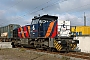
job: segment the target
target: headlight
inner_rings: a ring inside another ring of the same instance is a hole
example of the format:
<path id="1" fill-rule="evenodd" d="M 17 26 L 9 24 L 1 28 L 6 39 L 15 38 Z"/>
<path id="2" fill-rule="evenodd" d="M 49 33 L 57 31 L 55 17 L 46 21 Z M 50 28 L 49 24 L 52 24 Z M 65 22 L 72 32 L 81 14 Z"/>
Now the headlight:
<path id="1" fill-rule="evenodd" d="M 58 43 L 61 43 L 61 41 L 58 41 Z"/>
<path id="2" fill-rule="evenodd" d="M 75 41 L 72 41 L 72 43 L 75 43 Z"/>

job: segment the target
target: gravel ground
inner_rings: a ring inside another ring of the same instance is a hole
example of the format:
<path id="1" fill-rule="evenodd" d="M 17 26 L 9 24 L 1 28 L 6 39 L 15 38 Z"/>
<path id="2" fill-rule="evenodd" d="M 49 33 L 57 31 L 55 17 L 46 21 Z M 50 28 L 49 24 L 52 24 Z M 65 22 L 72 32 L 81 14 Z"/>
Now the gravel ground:
<path id="1" fill-rule="evenodd" d="M 0 60 L 63 60 L 57 57 L 45 54 L 40 54 L 33 52 L 27 52 L 26 49 L 22 48 L 20 49 L 14 48 L 10 48 L 12 49 L 0 49 Z M 64 60 L 66 60 L 65 58 Z"/>

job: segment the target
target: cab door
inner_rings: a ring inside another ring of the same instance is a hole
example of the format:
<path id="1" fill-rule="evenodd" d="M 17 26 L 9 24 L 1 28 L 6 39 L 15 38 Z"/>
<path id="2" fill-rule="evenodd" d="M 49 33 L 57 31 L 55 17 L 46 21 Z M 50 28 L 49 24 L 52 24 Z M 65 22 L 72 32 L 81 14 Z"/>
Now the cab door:
<path id="1" fill-rule="evenodd" d="M 38 24 L 39 19 L 35 19 L 33 20 L 32 20 L 30 32 L 30 37 L 33 38 L 37 38 L 38 36 L 38 31 L 39 25 L 38 27 L 39 22 Z"/>
<path id="2" fill-rule="evenodd" d="M 32 26 L 31 24 L 30 36 L 32 38 L 37 38 L 38 36 L 38 24 L 33 24 Z"/>

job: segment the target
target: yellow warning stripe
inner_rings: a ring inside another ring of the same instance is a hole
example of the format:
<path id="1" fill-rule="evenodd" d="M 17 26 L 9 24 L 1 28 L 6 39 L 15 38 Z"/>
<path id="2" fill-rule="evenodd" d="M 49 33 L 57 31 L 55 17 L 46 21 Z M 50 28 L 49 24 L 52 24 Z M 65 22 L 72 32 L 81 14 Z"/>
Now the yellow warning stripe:
<path id="1" fill-rule="evenodd" d="M 62 48 L 62 47 L 55 39 L 54 41 L 54 46 L 59 52 Z"/>
<path id="2" fill-rule="evenodd" d="M 77 45 L 75 44 L 71 44 L 72 51 L 73 50 L 75 49 Z"/>

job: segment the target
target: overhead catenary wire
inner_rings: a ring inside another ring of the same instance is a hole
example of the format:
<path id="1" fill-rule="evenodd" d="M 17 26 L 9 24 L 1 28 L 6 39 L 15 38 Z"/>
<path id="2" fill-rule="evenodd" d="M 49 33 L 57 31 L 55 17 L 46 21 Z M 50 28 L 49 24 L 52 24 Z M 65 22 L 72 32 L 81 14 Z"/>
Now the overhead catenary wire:
<path id="1" fill-rule="evenodd" d="M 41 8 L 33 12 L 28 12 L 28 13 L 23 15 L 23 17 L 24 17 L 29 14 L 33 14 L 40 11 L 52 6 L 58 4 L 56 3 L 60 3 L 68 0 L 62 0 L 61 2 L 57 2 L 61 0 L 58 0 L 53 3 L 47 6 Z M 42 3 L 40 6 L 39 4 L 39 6 L 34 8 L 33 10 L 34 10 L 39 7 L 43 5 Z M 49 0 L 48 2 L 45 2 L 46 4 L 50 2 L 51 1 L 53 0 Z M 17 19 L 21 18 L 22 17 L 18 17 Z"/>
<path id="2" fill-rule="evenodd" d="M 41 8 L 33 12 L 28 12 L 25 16 L 24 14 L 23 17 L 24 17 L 29 14 L 33 14 L 40 11 L 52 6 L 58 4 L 56 3 L 60 3 L 68 0 L 62 0 L 61 2 L 57 2 L 61 0 L 58 0 L 53 3 L 47 6 Z M 42 3 L 41 5 L 37 6 L 39 7 L 43 5 Z M 32 10 L 34 10 L 38 7 L 36 7 Z M 17 19 L 21 18 L 21 17 L 23 16 L 19 17 Z M 50 3 L 48 2 L 52 0 L 50 0 L 47 2 Z"/>
<path id="3" fill-rule="evenodd" d="M 64 0 L 60 2 L 57 2 L 48 6 L 42 8 L 34 12 L 29 13 L 31 14 L 35 13 L 41 10 L 43 10 L 47 8 L 52 7 L 52 6 L 58 4 L 56 3 L 60 3 L 68 0 Z M 76 9 L 79 9 L 86 6 L 90 5 L 90 3 L 88 4 L 87 4 L 74 8 L 71 9 L 64 12 L 68 12 Z M 58 0 L 58 1 L 59 1 L 60 0 Z"/>
<path id="4" fill-rule="evenodd" d="M 33 12 L 29 12 L 25 15 L 22 16 L 25 16 L 29 14 L 32 14 L 45 9 L 57 4 L 57 3 L 61 3 L 59 2 L 55 1 L 57 2 L 54 2 L 53 4 L 43 7 L 42 8 L 37 10 Z M 90 4 L 85 4 L 87 5 L 80 6 L 80 8 L 84 6 L 88 5 Z M 63 2 L 68 0 L 62 0 L 64 1 L 60 1 Z M 70 11 L 69 9 L 67 12 Z M 37 8 L 36 6 L 35 9 Z M 76 9 L 75 7 L 74 9 Z M 72 8 L 71 10 L 73 10 Z M 59 1 L 60 0 L 58 0 L 58 1 Z M 77 6 L 77 8 L 78 8 L 78 7 Z M 20 17 L 19 16 L 19 18 L 20 18 Z"/>
<path id="5" fill-rule="evenodd" d="M 4 10 L 8 11 L 9 10 L 20 3 L 21 3 L 25 0 L 21 0 L 19 1 L 15 4 L 11 6 Z M 34 10 L 43 5 L 44 4 L 49 3 L 49 2 L 54 0 L 50 0 L 38 6 L 33 9 Z"/>
<path id="6" fill-rule="evenodd" d="M 20 3 L 24 1 L 25 0 L 21 0 L 19 1 L 15 4 L 4 10 L 8 11 L 9 10 Z M 43 4 L 47 4 L 52 1 L 54 0 L 50 0 L 48 1 L 44 2 L 46 3 L 41 4 L 33 9 L 34 10 L 43 5 Z M 17 19 L 23 17 L 21 16 L 19 16 Z M 22 15 L 24 16 L 26 15 Z M 15 21 L 14 19 L 13 21 Z M 28 13 L 28 12 L 27 11 L 27 13 Z"/>
<path id="7" fill-rule="evenodd" d="M 59 2 L 58 1 L 60 0 L 57 1 L 50 5 L 49 6 L 43 7 L 42 8 L 37 10 L 33 12 L 27 12 L 27 14 L 22 15 L 25 16 L 29 14 L 32 14 L 45 9 L 57 4 L 57 3 L 61 3 Z M 76 8 L 65 11 L 66 12 L 79 8 L 84 7 L 82 6 L 78 7 L 76 7 Z M 34 10 L 43 5 L 43 4 L 40 5 L 38 6 L 33 9 Z M 44 4 L 47 3 L 48 3 L 53 0 L 50 0 L 44 3 Z M 61 2 L 68 1 L 66 0 L 62 0 Z M 90 4 L 87 4 L 83 6 L 89 5 Z M 20 3 L 20 1 L 19 2 L 16 4 Z M 16 5 L 17 4 L 14 5 L 12 7 Z M 21 0 L 22 1 L 24 0 Z"/>
<path id="8" fill-rule="evenodd" d="M 56 3 L 60 3 L 68 0 L 62 0 L 61 2 L 57 2 L 61 0 L 58 0 L 56 1 L 50 5 L 43 7 L 33 12 L 26 13 L 28 14 L 32 14 L 45 9 L 52 6 L 58 4 Z M 25 16 L 25 15 L 24 14 L 24 16 Z"/>
<path id="9" fill-rule="evenodd" d="M 32 9 L 34 10 L 40 7 L 44 4 L 48 5 L 47 4 L 52 1 L 54 0 L 50 0 L 46 2 L 42 4 L 41 3 L 38 7 L 37 5 L 35 8 Z M 33 12 L 34 11 L 30 12 L 32 11 L 25 13 L 27 14 L 22 15 L 25 16 L 29 14 L 32 14 L 41 10 L 43 10 L 43 8 L 42 8 L 40 9 L 39 9 Z M 58 1 L 59 1 L 60 0 L 58 0 Z M 47 6 L 46 5 L 46 7 L 47 7 Z M 44 6 L 44 8 L 45 8 L 45 7 Z M 20 18 L 20 17 L 19 16 L 19 18 Z"/>
<path id="10" fill-rule="evenodd" d="M 27 16 L 26 15 L 35 13 L 48 7 L 50 7 L 48 6 L 45 7 L 40 9 L 39 9 L 33 12 L 26 12 L 28 13 L 23 15 L 23 16 Z M 50 2 L 54 0 L 50 0 L 38 6 L 33 9 L 34 10 L 43 5 L 43 4 L 47 4 L 46 5 Z M 58 0 L 54 2 L 55 3 L 61 0 Z M 20 17 L 16 18 L 18 19 L 22 17 L 21 15 Z M 53 6 L 53 3 L 50 5 L 51 6 Z M 65 1 L 67 0 L 62 0 Z M 18 1 L 18 3 L 19 3 L 19 2 Z"/>
<path id="11" fill-rule="evenodd" d="M 43 8 L 37 10 L 33 12 L 27 13 L 30 14 L 32 14 L 45 9 L 52 6 L 58 4 L 56 3 L 60 3 L 61 2 L 58 2 L 54 3 L 45 7 L 41 7 Z M 90 4 L 87 4 L 79 7 L 73 8 L 76 9 L 81 8 L 85 6 L 90 5 Z M 65 11 L 67 12 L 71 10 L 74 10 L 72 9 Z M 66 1 L 68 0 L 63 0 Z M 37 8 L 36 6 L 35 9 Z M 23 16 L 25 16 L 28 14 L 25 15 Z M 58 0 L 58 1 L 59 1 L 60 0 Z M 49 3 L 49 2 L 48 1 L 48 3 Z"/>
<path id="12" fill-rule="evenodd" d="M 42 4 L 40 4 L 40 5 L 32 9 L 33 10 L 34 10 L 42 6 L 43 6 L 43 4 L 45 5 L 46 3 L 46 5 L 50 3 L 48 2 L 50 2 L 54 0 L 50 0 Z M 43 8 L 41 8 L 35 11 L 29 12 L 28 12 L 25 14 L 23 15 L 25 16 L 29 14 L 31 14 L 37 12 L 41 10 L 43 10 Z"/>
<path id="13" fill-rule="evenodd" d="M 29 13 L 32 14 L 45 9 L 57 4 L 57 3 L 61 3 L 60 2 L 56 2 L 56 3 L 50 5 L 42 8 L 36 11 Z M 74 8 L 66 11 L 64 12 L 68 12 L 72 10 L 76 9 L 80 8 L 79 9 L 85 6 L 86 6 L 90 5 L 90 4 L 86 4 L 84 5 L 83 5 L 79 7 Z M 66 1 L 68 0 L 64 0 L 62 2 Z"/>

